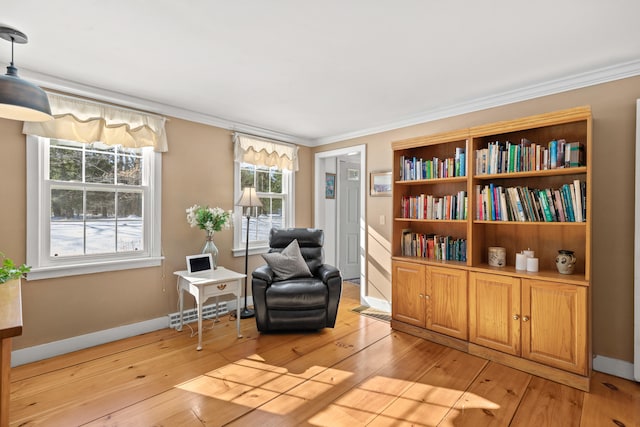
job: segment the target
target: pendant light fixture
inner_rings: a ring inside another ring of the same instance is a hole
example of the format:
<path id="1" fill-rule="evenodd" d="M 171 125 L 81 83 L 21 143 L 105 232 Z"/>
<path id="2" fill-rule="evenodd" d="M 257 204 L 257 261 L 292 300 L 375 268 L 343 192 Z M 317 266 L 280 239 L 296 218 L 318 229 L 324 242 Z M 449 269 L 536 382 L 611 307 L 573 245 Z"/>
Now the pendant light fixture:
<path id="1" fill-rule="evenodd" d="M 11 42 L 11 62 L 7 69 L 7 73 L 0 76 L 0 117 L 13 120 L 28 121 L 46 121 L 52 119 L 50 107 L 47 95 L 43 90 L 36 85 L 19 78 L 17 71 L 13 61 L 13 53 L 14 43 L 25 44 L 28 42 L 27 36 L 23 33 L 13 28 L 0 24 L 0 38 Z"/>

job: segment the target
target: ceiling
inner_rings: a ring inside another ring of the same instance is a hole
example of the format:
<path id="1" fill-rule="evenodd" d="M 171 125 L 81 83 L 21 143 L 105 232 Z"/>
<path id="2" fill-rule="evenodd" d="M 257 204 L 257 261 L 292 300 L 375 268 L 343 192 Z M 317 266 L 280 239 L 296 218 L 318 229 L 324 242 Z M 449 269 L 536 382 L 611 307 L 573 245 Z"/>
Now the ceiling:
<path id="1" fill-rule="evenodd" d="M 640 74 L 640 0 L 489 0 L 485 1 L 381 0 L 320 1 L 288 0 L 173 0 L 22 0 L 3 3 L 1 22 L 27 33 L 30 43 L 15 46 L 15 63 L 22 77 L 46 87 L 168 115 L 310 145 L 317 145 L 596 83 Z M 0 40 L 0 62 L 3 66 L 10 61 L 10 44 Z"/>

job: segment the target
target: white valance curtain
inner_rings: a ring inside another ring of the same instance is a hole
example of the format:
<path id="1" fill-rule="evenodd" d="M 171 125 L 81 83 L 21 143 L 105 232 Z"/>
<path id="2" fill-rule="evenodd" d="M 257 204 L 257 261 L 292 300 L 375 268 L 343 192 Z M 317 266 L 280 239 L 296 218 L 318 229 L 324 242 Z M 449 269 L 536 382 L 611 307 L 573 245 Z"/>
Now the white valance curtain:
<path id="1" fill-rule="evenodd" d="M 276 167 L 293 171 L 298 171 L 298 158 L 297 154 L 298 150 L 297 146 L 263 138 L 237 133 L 233 134 L 234 144 L 235 160 L 240 163 L 244 162 L 261 166 Z"/>
<path id="2" fill-rule="evenodd" d="M 42 122 L 24 122 L 23 129 L 24 134 L 89 143 L 99 141 L 108 145 L 120 145 L 131 148 L 147 147 L 152 146 L 156 152 L 166 152 L 168 148 L 165 130 L 166 118 L 114 106 L 47 92 L 54 120 Z"/>

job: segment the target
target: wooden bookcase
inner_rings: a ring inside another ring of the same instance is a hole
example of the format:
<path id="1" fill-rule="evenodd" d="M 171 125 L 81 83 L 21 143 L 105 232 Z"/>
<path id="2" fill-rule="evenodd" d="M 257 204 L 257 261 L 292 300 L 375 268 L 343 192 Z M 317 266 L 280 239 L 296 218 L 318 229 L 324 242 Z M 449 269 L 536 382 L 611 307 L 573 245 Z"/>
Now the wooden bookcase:
<path id="1" fill-rule="evenodd" d="M 587 391 L 591 369 L 590 329 L 591 225 L 591 168 L 592 120 L 590 106 L 571 109 L 473 127 L 456 131 L 392 142 L 394 161 L 392 255 L 392 327 L 466 351 Z M 562 188 L 579 182 L 583 217 L 583 221 L 569 221 L 558 214 L 545 218 L 542 190 L 559 211 L 562 206 Z M 565 167 L 560 160 L 554 168 L 544 166 L 544 150 L 551 151 L 551 141 L 581 144 L 581 163 Z M 411 166 L 429 170 L 423 164 L 432 159 L 454 159 L 464 151 L 464 176 L 453 176 L 452 169 L 433 178 L 425 178 L 411 171 Z M 466 218 L 459 215 L 431 217 L 422 202 L 431 196 L 445 205 L 459 202 L 461 192 L 466 192 Z M 434 254 L 427 242 L 447 235 L 456 249 L 464 248 L 463 256 L 454 256 L 453 248 L 445 259 L 416 256 L 411 243 L 429 255 Z M 539 272 L 515 270 L 515 254 L 530 248 L 539 260 Z M 574 251 L 577 261 L 573 274 L 559 274 L 555 264 L 555 257 L 561 249 Z M 495 267 L 488 264 L 488 248 L 495 246 L 506 248 L 506 267 Z M 496 170 L 497 161 L 489 171 L 477 157 L 495 158 L 496 146 L 509 149 L 503 157 L 510 159 L 499 164 L 505 172 Z M 529 209 L 530 218 L 523 222 L 514 204 L 499 196 L 498 187 L 513 197 L 519 190 L 523 209 Z M 503 213 L 495 220 L 489 215 L 487 205 Z M 537 169 L 534 154 L 537 145 L 542 162 Z M 495 201 L 488 200 L 483 190 L 496 194 Z M 518 151 L 531 153 L 517 163 Z M 411 212 L 410 203 L 421 205 Z"/>

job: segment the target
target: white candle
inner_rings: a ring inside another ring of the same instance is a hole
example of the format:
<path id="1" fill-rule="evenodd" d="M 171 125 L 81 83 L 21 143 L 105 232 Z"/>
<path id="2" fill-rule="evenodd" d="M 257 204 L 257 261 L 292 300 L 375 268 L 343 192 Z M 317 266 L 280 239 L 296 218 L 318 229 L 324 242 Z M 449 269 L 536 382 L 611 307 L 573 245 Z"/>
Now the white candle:
<path id="1" fill-rule="evenodd" d="M 539 261 L 538 258 L 530 257 L 532 258 L 526 258 L 526 270 L 529 272 L 538 272 L 539 265 Z"/>
<path id="2" fill-rule="evenodd" d="M 523 253 L 517 253 L 516 255 L 515 262 L 515 266 L 516 270 L 526 270 L 527 268 L 527 258 L 525 254 Z"/>

